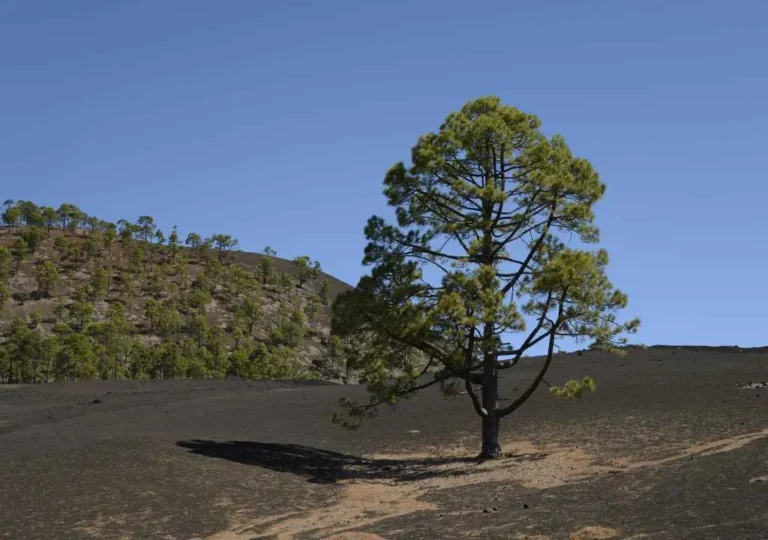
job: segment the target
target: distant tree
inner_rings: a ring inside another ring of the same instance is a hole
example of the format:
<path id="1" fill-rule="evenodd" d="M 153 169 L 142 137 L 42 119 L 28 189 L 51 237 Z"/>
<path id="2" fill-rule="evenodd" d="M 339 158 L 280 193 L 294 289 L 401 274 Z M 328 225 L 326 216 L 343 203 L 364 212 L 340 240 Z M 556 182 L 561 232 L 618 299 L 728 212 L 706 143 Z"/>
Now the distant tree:
<path id="1" fill-rule="evenodd" d="M 184 323 L 184 320 L 175 305 L 165 305 L 160 309 L 156 323 L 157 329 L 163 341 L 166 341 L 174 336 L 178 334 Z"/>
<path id="2" fill-rule="evenodd" d="M 149 299 L 145 304 L 144 311 L 145 316 L 149 324 L 149 328 L 150 332 L 154 332 L 162 315 L 162 304 L 158 301 L 153 299 Z"/>
<path id="3" fill-rule="evenodd" d="M 256 292 L 252 293 L 243 300 L 238 308 L 237 312 L 244 322 L 249 336 L 253 335 L 254 326 L 259 322 L 262 316 L 262 301 L 260 295 Z"/>
<path id="4" fill-rule="evenodd" d="M 231 352 L 229 358 L 230 371 L 233 375 L 244 378 L 252 378 L 255 372 L 254 359 L 252 358 L 250 348 L 243 346 L 237 346 Z"/>
<path id="5" fill-rule="evenodd" d="M 312 263 L 311 259 L 307 256 L 300 256 L 295 258 L 293 262 L 296 267 L 297 271 L 296 285 L 300 288 L 302 288 L 304 284 L 319 277 L 320 273 L 320 266 L 318 262 Z"/>
<path id="6" fill-rule="evenodd" d="M 203 238 L 199 234 L 192 232 L 187 235 L 185 242 L 185 244 L 191 248 L 195 254 L 199 260 L 201 256 L 201 248 L 203 244 Z"/>
<path id="7" fill-rule="evenodd" d="M 339 415 L 335 420 L 353 427 L 379 404 L 392 403 L 437 383 L 451 393 L 462 383 L 481 424 L 481 458 L 496 458 L 502 453 L 499 437 L 500 421 L 527 401 L 541 384 L 553 359 L 557 339 L 564 337 L 593 340 L 595 347 L 611 351 L 626 340 L 620 336 L 637 328 L 638 322 L 617 323 L 616 312 L 627 305 L 627 297 L 612 286 L 605 273 L 607 252 L 566 247 L 571 235 L 586 244 L 599 240 L 591 209 L 606 190 L 588 160 L 574 157 L 562 137 L 543 135 L 538 118 L 501 104 L 497 97 L 474 100 L 448 116 L 437 132 L 420 137 L 411 153 L 413 165 L 395 164 L 386 175 L 385 192 L 389 204 L 396 208 L 397 226 L 373 215 L 364 231 L 368 240 L 363 263 L 374 266 L 353 291 L 340 297 L 334 304 L 334 334 L 351 337 L 368 337 L 366 348 L 359 350 L 371 379 L 372 401 L 364 406 L 348 402 L 347 416 Z M 526 363 L 524 356 L 536 343 L 546 343 L 547 353 L 530 384 L 507 403 L 499 402 L 498 377 L 506 369 Z M 427 383 L 417 377 L 428 365 L 437 368 L 433 380 Z M 392 370 L 405 376 L 392 377 Z"/>
<path id="8" fill-rule="evenodd" d="M 277 254 L 277 252 L 269 246 L 268 246 L 264 248 L 263 253 L 268 256 L 275 257 Z"/>
<path id="9" fill-rule="evenodd" d="M 117 223 L 117 231 L 118 235 L 122 238 L 129 235 L 133 236 L 136 232 L 138 230 L 138 226 L 125 219 L 120 219 Z"/>
<path id="10" fill-rule="evenodd" d="M 53 306 L 52 311 L 56 317 L 58 323 L 64 323 L 64 318 L 68 311 L 68 305 L 65 297 L 61 295 L 57 297 L 56 302 Z"/>
<path id="11" fill-rule="evenodd" d="M 72 291 L 75 279 L 75 269 L 71 267 L 70 268 L 66 268 L 65 273 L 67 280 L 68 294 L 72 296 Z"/>
<path id="12" fill-rule="evenodd" d="M 29 226 L 22 231 L 21 236 L 25 241 L 30 252 L 34 253 L 40 245 L 43 239 L 43 231 L 39 228 L 35 226 Z"/>
<path id="13" fill-rule="evenodd" d="M 84 380 L 96 378 L 98 374 L 97 366 L 99 360 L 94 351 L 94 343 L 90 337 L 84 334 L 71 333 L 62 335 L 59 339 L 60 345 L 56 353 L 54 369 L 59 380 Z"/>
<path id="14" fill-rule="evenodd" d="M 279 286 L 283 291 L 288 292 L 293 290 L 296 286 L 296 278 L 290 274 L 285 273 L 279 275 Z"/>
<path id="15" fill-rule="evenodd" d="M 27 255 L 29 251 L 26 241 L 20 237 L 14 240 L 11 245 L 11 253 L 16 264 L 16 271 L 18 271 L 21 263 Z"/>
<path id="16" fill-rule="evenodd" d="M 9 277 L 12 269 L 12 265 L 14 258 L 11 252 L 3 246 L 0 246 L 0 283 L 5 282 Z"/>
<path id="17" fill-rule="evenodd" d="M 127 360 L 131 350 L 131 341 L 130 336 L 132 332 L 133 328 L 126 315 L 124 305 L 120 302 L 113 302 L 108 307 L 104 324 L 104 334 L 105 340 L 104 345 L 107 360 L 105 366 L 111 372 L 111 379 L 117 379 L 125 373 Z"/>
<path id="18" fill-rule="evenodd" d="M 80 331 L 84 330 L 86 326 L 92 319 L 94 311 L 94 307 L 92 303 L 84 299 L 80 299 L 72 303 L 69 307 L 69 317 L 76 323 L 77 327 Z"/>
<path id="19" fill-rule="evenodd" d="M 51 381 L 52 371 L 59 348 L 59 342 L 57 336 L 51 336 L 41 340 L 39 349 L 40 357 L 41 371 L 43 374 L 44 382 L 47 383 Z"/>
<path id="20" fill-rule="evenodd" d="M 85 258 L 85 247 L 82 242 L 78 241 L 72 241 L 70 244 L 68 258 L 70 263 L 74 263 L 75 266 L 79 266 L 79 264 L 83 262 Z"/>
<path id="21" fill-rule="evenodd" d="M 21 218 L 21 211 L 18 207 L 12 206 L 6 208 L 2 215 L 3 222 L 7 225 L 8 229 L 8 234 L 11 235 L 13 228 L 18 226 Z"/>
<path id="22" fill-rule="evenodd" d="M 198 347 L 201 346 L 208 333 L 209 327 L 205 317 L 203 314 L 192 317 L 188 326 L 188 331 L 191 337 L 195 339 Z"/>
<path id="23" fill-rule="evenodd" d="M 94 238 L 93 236 L 101 233 L 93 232 L 92 236 L 79 243 L 80 250 L 84 259 L 87 261 L 93 261 L 94 265 L 101 259 L 102 253 L 102 243 L 101 238 Z"/>
<path id="24" fill-rule="evenodd" d="M 279 308 L 276 323 L 270 336 L 272 341 L 276 345 L 280 345 L 294 348 L 300 345 L 304 339 L 305 331 L 306 318 L 302 310 L 298 308 L 293 308 L 284 302 Z"/>
<path id="25" fill-rule="evenodd" d="M 252 371 L 249 378 L 258 379 L 287 379 L 301 377 L 307 379 L 309 374 L 300 368 L 295 360 L 295 351 L 289 347 L 279 346 L 268 348 L 265 344 L 261 343 L 251 354 L 251 361 Z"/>
<path id="26" fill-rule="evenodd" d="M 201 261 L 205 261 L 209 260 L 211 256 L 210 254 L 213 244 L 212 238 L 206 238 L 202 243 L 199 249 L 199 258 Z"/>
<path id="27" fill-rule="evenodd" d="M 190 281 L 190 273 L 189 269 L 188 258 L 185 253 L 181 253 L 178 257 L 176 264 L 176 272 L 179 286 L 182 292 L 186 292 L 189 287 Z"/>
<path id="28" fill-rule="evenodd" d="M 304 312 L 308 321 L 311 323 L 315 322 L 320 311 L 320 302 L 317 296 L 310 296 L 307 301 L 304 307 Z"/>
<path id="29" fill-rule="evenodd" d="M 135 240 L 135 236 L 139 227 L 125 220 L 120 220 L 118 223 L 118 234 L 121 240 L 122 246 L 126 254 L 127 263 L 127 267 L 131 268 L 134 262 Z"/>
<path id="30" fill-rule="evenodd" d="M 331 335 L 328 344 L 328 367 L 339 375 L 342 375 L 345 381 L 349 380 L 351 364 L 345 348 L 343 340 L 337 335 Z"/>
<path id="31" fill-rule="evenodd" d="M 33 329 L 38 327 L 42 323 L 44 319 L 44 315 L 39 311 L 34 311 L 28 314 L 28 326 Z"/>
<path id="32" fill-rule="evenodd" d="M 320 299 L 324 305 L 328 303 L 329 286 L 330 286 L 328 279 L 324 279 L 321 284 L 319 295 Z"/>
<path id="33" fill-rule="evenodd" d="M 147 272 L 149 265 L 146 248 L 147 244 L 143 242 L 137 242 L 133 244 L 132 252 L 130 256 L 130 269 L 134 274 L 143 275 Z"/>
<path id="34" fill-rule="evenodd" d="M 149 277 L 147 285 L 147 291 L 152 295 L 159 298 L 165 295 L 170 289 L 170 282 L 167 268 L 163 265 L 159 265 Z"/>
<path id="35" fill-rule="evenodd" d="M 92 275 L 90 281 L 90 295 L 93 300 L 102 300 L 106 298 L 108 294 L 110 279 L 110 271 L 108 268 L 101 266 Z"/>
<path id="36" fill-rule="evenodd" d="M 141 239 L 147 242 L 154 236 L 156 226 L 153 217 L 149 216 L 140 216 L 136 223 L 139 233 Z"/>
<path id="37" fill-rule="evenodd" d="M 82 222 L 83 226 L 88 230 L 89 234 L 93 234 L 95 232 L 100 232 L 102 228 L 102 221 L 98 218 L 94 216 L 90 216 L 84 215 Z"/>
<path id="38" fill-rule="evenodd" d="M 264 257 L 259 260 L 259 266 L 262 283 L 266 285 L 274 281 L 276 272 L 274 262 L 271 258 Z"/>
<path id="39" fill-rule="evenodd" d="M 117 237 L 117 233 L 115 225 L 110 223 L 104 230 L 103 243 L 104 248 L 110 253 L 113 243 Z"/>
<path id="40" fill-rule="evenodd" d="M 165 243 L 165 236 L 163 232 L 159 229 L 154 233 L 154 238 L 157 245 L 159 246 Z"/>
<path id="41" fill-rule="evenodd" d="M 253 273 L 238 265 L 230 265 L 226 268 L 227 276 L 225 279 L 224 285 L 233 300 L 238 298 L 243 294 L 247 294 L 254 290 L 258 285 L 255 280 Z"/>
<path id="42" fill-rule="evenodd" d="M 42 263 L 38 268 L 36 277 L 39 289 L 44 295 L 48 296 L 51 290 L 56 287 L 59 281 L 59 274 L 56 265 L 49 260 Z"/>
<path id="43" fill-rule="evenodd" d="M 68 230 L 75 231 L 78 221 L 83 215 L 82 211 L 77 206 L 66 203 L 59 206 L 57 212 L 61 222 L 62 231 L 66 232 Z"/>
<path id="44" fill-rule="evenodd" d="M 18 201 L 18 207 L 21 212 L 21 220 L 28 226 L 42 226 L 44 219 L 40 209 L 37 205 L 30 201 Z"/>
<path id="45" fill-rule="evenodd" d="M 207 374 L 212 377 L 221 378 L 225 376 L 228 370 L 229 358 L 227 348 L 224 341 L 225 335 L 224 331 L 220 326 L 216 325 L 210 328 L 206 337 L 205 352 L 202 356 L 206 365 Z"/>
<path id="46" fill-rule="evenodd" d="M 46 227 L 48 236 L 50 236 L 51 230 L 56 227 L 60 219 L 58 212 L 54 208 L 45 206 L 41 208 L 41 213 L 43 220 L 44 224 Z"/>
<path id="47" fill-rule="evenodd" d="M 15 383 L 34 382 L 38 375 L 37 371 L 39 355 L 40 336 L 35 332 L 29 329 L 25 321 L 18 316 L 11 321 L 10 330 L 4 345 L 6 351 L 7 371 L 7 379 L 9 383 Z"/>
<path id="48" fill-rule="evenodd" d="M 68 238 L 63 236 L 58 236 L 54 241 L 54 248 L 59 254 L 59 260 L 63 262 L 69 258 L 71 247 L 71 242 Z"/>
<path id="49" fill-rule="evenodd" d="M 192 378 L 203 378 L 207 376 L 205 349 L 191 339 L 187 339 L 181 342 L 181 353 L 186 360 L 187 371 L 186 372 L 186 376 Z"/>
<path id="50" fill-rule="evenodd" d="M 99 228 L 93 230 L 89 233 L 89 237 L 85 242 L 89 242 L 93 245 L 92 249 L 94 258 L 98 259 L 102 257 L 104 251 L 108 246 L 105 245 L 104 237 L 106 233 Z"/>
<path id="51" fill-rule="evenodd" d="M 175 263 L 179 246 L 179 237 L 177 231 L 177 227 L 178 226 L 174 225 L 172 231 L 169 236 L 168 241 L 168 246 L 170 250 L 172 258 L 173 263 Z"/>
<path id="52" fill-rule="evenodd" d="M 208 239 L 217 251 L 220 259 L 224 258 L 224 255 L 234 249 L 238 245 L 238 241 L 230 235 L 216 234 Z"/>
<path id="53" fill-rule="evenodd" d="M 155 373 L 155 377 L 159 378 L 168 379 L 182 376 L 186 373 L 188 361 L 183 353 L 183 349 L 176 343 L 164 343 L 154 351 L 156 360 Z"/>
<path id="54" fill-rule="evenodd" d="M 83 228 L 87 223 L 89 216 L 79 208 L 75 207 L 74 211 L 71 213 L 69 221 L 67 227 L 71 234 L 77 235 L 78 228 Z"/>
<path id="55" fill-rule="evenodd" d="M 0 282 L 0 314 L 4 311 L 8 301 L 11 297 L 11 293 L 7 286 L 4 283 Z"/>
<path id="56" fill-rule="evenodd" d="M 206 290 L 200 287 L 193 287 L 189 299 L 191 305 L 201 313 L 204 313 L 206 308 L 212 300 L 210 293 Z"/>
<path id="57" fill-rule="evenodd" d="M 217 258 L 213 258 L 206 261 L 204 271 L 197 275 L 196 286 L 204 289 L 211 294 L 215 293 L 222 279 L 224 272 L 224 268 Z"/>

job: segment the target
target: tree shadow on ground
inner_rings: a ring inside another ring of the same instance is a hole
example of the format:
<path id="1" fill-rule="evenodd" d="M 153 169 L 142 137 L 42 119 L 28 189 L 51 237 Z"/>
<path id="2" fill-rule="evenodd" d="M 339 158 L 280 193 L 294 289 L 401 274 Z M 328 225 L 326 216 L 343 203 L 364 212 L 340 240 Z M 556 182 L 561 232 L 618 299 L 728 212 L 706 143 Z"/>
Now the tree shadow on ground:
<path id="1" fill-rule="evenodd" d="M 480 463 L 476 458 L 466 457 L 382 458 L 366 458 L 303 445 L 240 441 L 189 440 L 177 442 L 177 445 L 195 454 L 257 466 L 280 472 L 287 472 L 304 477 L 311 483 L 333 483 L 345 480 L 382 480 L 415 481 L 433 478 L 464 475 L 473 473 L 473 465 Z M 528 453 L 509 456 L 505 456 L 504 460 L 517 462 L 542 460 L 548 454 L 542 453 Z"/>

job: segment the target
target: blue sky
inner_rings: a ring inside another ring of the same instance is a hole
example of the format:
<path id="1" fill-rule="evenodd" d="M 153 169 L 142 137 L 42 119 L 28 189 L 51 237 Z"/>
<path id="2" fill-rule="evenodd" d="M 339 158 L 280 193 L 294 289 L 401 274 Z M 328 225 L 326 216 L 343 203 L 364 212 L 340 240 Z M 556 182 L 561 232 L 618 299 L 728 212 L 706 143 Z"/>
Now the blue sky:
<path id="1" fill-rule="evenodd" d="M 576 153 L 591 160 L 609 189 L 596 210 L 604 245 L 611 254 L 610 276 L 631 297 L 628 314 L 641 316 L 644 325 L 636 340 L 646 343 L 753 345 L 768 343 L 765 230 L 768 99 L 768 4 L 758 1 L 453 2 L 133 1 L 0 1 L 0 198 L 30 199 L 42 204 L 74 203 L 110 221 L 152 214 L 167 232 L 176 223 L 182 232 L 224 232 L 236 236 L 244 249 L 258 251 L 270 244 L 282 257 L 309 254 L 333 274 L 353 284 L 362 273 L 363 227 L 370 214 L 390 215 L 381 192 L 384 173 L 395 161 L 406 160 L 418 135 L 437 128 L 445 115 L 472 98 L 491 94 L 542 119 L 545 132 L 562 134 Z"/>

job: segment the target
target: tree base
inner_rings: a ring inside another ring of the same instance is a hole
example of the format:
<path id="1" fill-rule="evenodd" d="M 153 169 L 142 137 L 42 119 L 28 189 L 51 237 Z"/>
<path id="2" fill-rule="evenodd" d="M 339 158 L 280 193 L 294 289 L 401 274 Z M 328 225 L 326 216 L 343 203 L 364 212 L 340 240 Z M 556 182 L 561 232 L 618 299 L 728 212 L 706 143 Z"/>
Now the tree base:
<path id="1" fill-rule="evenodd" d="M 495 416 L 483 417 L 482 426 L 482 445 L 479 459 L 486 460 L 499 458 L 503 456 L 502 448 L 499 442 L 499 436 L 500 428 L 499 423 L 499 418 Z"/>

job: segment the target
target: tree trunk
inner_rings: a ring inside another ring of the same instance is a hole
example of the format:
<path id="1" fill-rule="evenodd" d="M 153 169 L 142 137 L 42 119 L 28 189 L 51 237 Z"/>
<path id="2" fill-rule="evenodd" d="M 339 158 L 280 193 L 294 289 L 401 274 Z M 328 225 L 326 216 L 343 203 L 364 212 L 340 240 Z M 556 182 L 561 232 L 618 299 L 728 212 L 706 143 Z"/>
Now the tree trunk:
<path id="1" fill-rule="evenodd" d="M 492 413 L 487 416 L 482 418 L 482 448 L 480 456 L 483 459 L 494 459 L 502 456 L 502 449 L 499 441 L 500 425 L 500 419 L 498 415 Z"/>
<path id="2" fill-rule="evenodd" d="M 499 441 L 499 427 L 500 419 L 496 411 L 498 399 L 498 383 L 496 357 L 495 352 L 485 351 L 483 357 L 482 392 L 482 407 L 487 413 L 482 419 L 482 440 L 481 459 L 491 459 L 501 457 L 502 453 Z M 484 330 L 484 341 L 489 342 L 493 337 L 493 323 L 486 323 Z"/>

